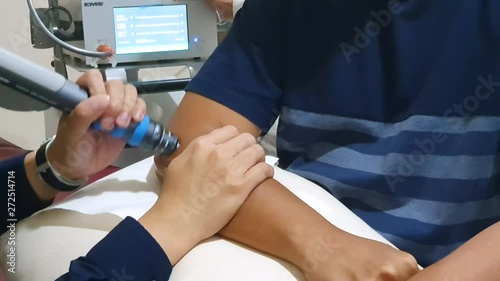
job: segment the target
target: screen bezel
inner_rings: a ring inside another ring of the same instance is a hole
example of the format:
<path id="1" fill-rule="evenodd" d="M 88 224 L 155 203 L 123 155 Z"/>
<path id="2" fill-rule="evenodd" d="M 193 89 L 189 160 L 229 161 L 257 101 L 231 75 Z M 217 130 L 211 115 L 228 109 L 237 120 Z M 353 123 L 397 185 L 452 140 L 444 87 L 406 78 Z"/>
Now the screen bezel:
<path id="1" fill-rule="evenodd" d="M 188 9 L 189 9 L 188 5 L 184 3 L 178 3 L 176 4 L 160 4 L 140 5 L 136 5 L 118 6 L 112 8 L 113 18 L 113 33 L 115 44 L 115 49 L 116 55 L 122 56 L 127 55 L 149 54 L 162 53 L 170 53 L 192 51 L 192 43 L 190 39 L 191 36 L 190 31 L 190 26 Z M 142 8 L 163 7 L 172 7 L 174 6 L 183 6 L 185 11 L 184 16 L 185 14 L 186 30 L 186 41 L 188 46 L 187 49 L 169 50 L 148 51 L 148 52 L 144 51 L 132 52 L 118 53 L 118 40 L 116 15 L 116 11 L 120 9 Z"/>
<path id="2" fill-rule="evenodd" d="M 102 6 L 89 6 L 96 0 L 82 0 L 82 16 L 84 36 L 83 44 L 87 50 L 98 50 L 102 48 L 111 49 L 114 54 L 116 46 L 115 23 L 113 8 L 126 7 L 187 4 L 187 16 L 189 43 L 189 49 L 184 51 L 178 51 L 156 52 L 114 55 L 112 58 L 99 60 L 91 57 L 81 56 L 86 65 L 96 66 L 94 64 L 109 64 L 146 63 L 170 61 L 207 59 L 217 47 L 218 42 L 217 18 L 214 9 L 206 1 L 196 0 L 141 0 L 139 4 L 137 0 L 108 0 L 104 1 Z"/>

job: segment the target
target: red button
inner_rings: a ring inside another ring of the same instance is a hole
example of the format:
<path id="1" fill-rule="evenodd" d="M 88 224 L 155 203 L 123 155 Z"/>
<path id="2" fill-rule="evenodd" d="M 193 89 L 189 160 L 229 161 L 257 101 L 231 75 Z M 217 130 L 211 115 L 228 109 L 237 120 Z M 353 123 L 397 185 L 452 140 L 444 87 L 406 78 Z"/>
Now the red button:
<path id="1" fill-rule="evenodd" d="M 99 52 L 103 52 L 115 54 L 115 51 L 109 46 L 104 44 L 99 46 L 98 45 L 97 51 Z"/>

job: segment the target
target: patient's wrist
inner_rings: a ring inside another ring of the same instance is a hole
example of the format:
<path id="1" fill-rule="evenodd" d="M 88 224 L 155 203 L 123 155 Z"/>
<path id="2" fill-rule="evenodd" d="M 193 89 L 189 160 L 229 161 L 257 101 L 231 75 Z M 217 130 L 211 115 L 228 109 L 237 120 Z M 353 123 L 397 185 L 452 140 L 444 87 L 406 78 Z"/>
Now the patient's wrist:
<path id="1" fill-rule="evenodd" d="M 327 222 L 323 225 L 320 225 L 316 227 L 308 227 L 303 229 L 301 234 L 294 237 L 290 237 L 290 244 L 293 251 L 289 261 L 294 264 L 304 272 L 309 271 L 314 264 L 324 261 L 325 257 L 328 256 L 335 255 L 336 249 L 340 247 L 340 245 L 345 245 L 344 241 L 347 241 L 351 235 L 337 228 Z"/>

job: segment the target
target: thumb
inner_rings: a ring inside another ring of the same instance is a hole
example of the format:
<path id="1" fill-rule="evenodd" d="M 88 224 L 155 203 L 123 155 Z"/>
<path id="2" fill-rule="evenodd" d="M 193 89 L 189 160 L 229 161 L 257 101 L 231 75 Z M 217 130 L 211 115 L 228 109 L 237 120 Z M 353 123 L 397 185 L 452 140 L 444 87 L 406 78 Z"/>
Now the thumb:
<path id="1" fill-rule="evenodd" d="M 66 120 L 66 128 L 70 131 L 73 136 L 79 138 L 84 136 L 88 131 L 92 123 L 98 120 L 108 108 L 109 104 L 109 95 L 97 95 L 90 98 L 78 104 L 78 106 L 71 112 Z"/>

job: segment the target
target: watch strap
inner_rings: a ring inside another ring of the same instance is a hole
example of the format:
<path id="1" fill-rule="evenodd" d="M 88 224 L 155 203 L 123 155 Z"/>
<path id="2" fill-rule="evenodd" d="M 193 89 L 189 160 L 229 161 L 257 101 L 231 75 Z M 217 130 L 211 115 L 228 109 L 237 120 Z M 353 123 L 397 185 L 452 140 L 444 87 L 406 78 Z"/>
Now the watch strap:
<path id="1" fill-rule="evenodd" d="M 87 180 L 76 181 L 72 181 L 64 178 L 56 172 L 50 164 L 47 158 L 47 150 L 48 146 L 52 143 L 53 139 L 47 142 L 46 142 L 37 150 L 35 158 L 38 173 L 45 183 L 56 190 L 64 192 L 73 191 L 81 187 Z"/>

